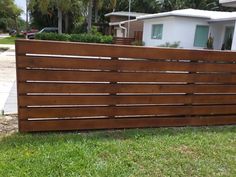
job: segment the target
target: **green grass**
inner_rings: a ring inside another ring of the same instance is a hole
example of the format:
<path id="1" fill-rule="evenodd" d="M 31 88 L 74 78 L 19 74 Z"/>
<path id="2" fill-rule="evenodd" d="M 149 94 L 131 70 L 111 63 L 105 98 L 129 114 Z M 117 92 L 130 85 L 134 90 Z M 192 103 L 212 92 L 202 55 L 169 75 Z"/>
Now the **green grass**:
<path id="1" fill-rule="evenodd" d="M 123 177 L 132 176 L 136 177 L 151 176 L 178 176 L 182 177 L 197 176 L 207 176 L 211 177 L 224 176 L 234 177 L 236 173 L 236 126 L 228 126 L 230 127 L 176 128 L 169 128 L 138 130 L 105 131 L 101 132 L 81 133 L 60 133 L 22 134 L 16 134 L 0 139 L 0 176 L 22 177 L 25 176 L 36 177 L 53 176 L 67 176 L 71 177 L 76 176 L 83 176 L 87 177 L 92 176 Z"/>
<path id="2" fill-rule="evenodd" d="M 8 37 L 0 39 L 0 44 L 15 44 L 16 37 Z"/>

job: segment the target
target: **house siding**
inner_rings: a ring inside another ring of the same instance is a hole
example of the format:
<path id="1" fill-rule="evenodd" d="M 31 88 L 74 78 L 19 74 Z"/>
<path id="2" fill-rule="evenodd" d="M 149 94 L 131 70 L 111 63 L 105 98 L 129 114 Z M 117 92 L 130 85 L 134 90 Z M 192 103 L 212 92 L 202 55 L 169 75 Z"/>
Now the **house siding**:
<path id="1" fill-rule="evenodd" d="M 145 43 L 146 46 L 158 46 L 163 45 L 168 42 L 171 43 L 178 42 L 179 40 L 180 44 L 180 47 L 185 48 L 194 48 L 198 49 L 201 47 L 195 47 L 194 45 L 194 41 L 196 26 L 199 25 L 209 25 L 207 21 L 207 19 L 196 18 L 182 17 L 164 17 L 162 18 L 157 18 L 144 20 L 144 26 L 143 39 Z M 157 39 L 152 39 L 151 37 L 152 25 L 154 25 L 155 24 L 163 24 L 163 35 L 161 40 Z"/>

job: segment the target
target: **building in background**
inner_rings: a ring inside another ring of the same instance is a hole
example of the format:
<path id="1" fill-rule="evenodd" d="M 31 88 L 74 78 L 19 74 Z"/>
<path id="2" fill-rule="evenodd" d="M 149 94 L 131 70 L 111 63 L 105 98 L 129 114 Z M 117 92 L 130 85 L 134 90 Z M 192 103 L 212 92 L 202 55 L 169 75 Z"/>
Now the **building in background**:
<path id="1" fill-rule="evenodd" d="M 105 15 L 105 16 L 109 18 L 109 33 L 115 37 L 130 38 L 142 37 L 143 26 L 143 22 L 141 21 L 137 21 L 137 17 L 139 17 L 148 14 L 133 12 L 127 12 L 122 11 L 118 12 L 112 12 Z M 127 29 L 130 22 L 130 30 Z M 128 32 L 128 30 L 129 31 L 129 35 Z M 130 16 L 130 21 L 129 19 Z"/>
<path id="2" fill-rule="evenodd" d="M 144 25 L 143 34 L 143 40 L 146 46 L 162 46 L 168 43 L 170 44 L 179 43 L 179 47 L 183 48 L 198 49 L 202 49 L 207 47 L 207 42 L 210 36 L 214 38 L 213 45 L 214 49 L 219 50 L 223 49 L 230 50 L 236 50 L 236 38 L 235 31 L 236 12 L 228 12 L 210 11 L 191 9 L 184 9 L 161 13 L 140 16 L 136 18 L 140 21 L 143 21 Z"/>

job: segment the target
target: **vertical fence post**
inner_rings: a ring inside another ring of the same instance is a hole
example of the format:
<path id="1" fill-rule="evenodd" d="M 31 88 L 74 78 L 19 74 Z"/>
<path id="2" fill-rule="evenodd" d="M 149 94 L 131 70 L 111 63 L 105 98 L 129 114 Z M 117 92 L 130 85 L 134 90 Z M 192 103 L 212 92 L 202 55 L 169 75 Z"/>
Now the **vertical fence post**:
<path id="1" fill-rule="evenodd" d="M 111 98 L 112 97 L 117 95 L 116 91 L 115 93 L 113 92 L 114 93 L 110 93 Z M 114 60 L 112 61 L 117 60 L 118 60 L 118 57 L 112 57 L 111 60 Z M 110 82 L 111 85 L 114 86 L 118 83 L 116 82 Z M 118 105 L 115 104 L 113 104 L 109 106 L 115 107 Z M 111 72 L 118 72 L 118 70 L 111 70 Z M 115 118 L 115 116 L 110 116 L 110 118 Z"/>

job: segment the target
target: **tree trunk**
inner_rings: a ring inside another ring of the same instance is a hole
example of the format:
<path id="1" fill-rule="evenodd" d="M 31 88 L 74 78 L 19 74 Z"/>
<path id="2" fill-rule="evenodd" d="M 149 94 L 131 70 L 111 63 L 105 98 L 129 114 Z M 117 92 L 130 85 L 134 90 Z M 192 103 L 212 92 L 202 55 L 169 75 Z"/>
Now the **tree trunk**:
<path id="1" fill-rule="evenodd" d="M 98 4 L 97 0 L 94 0 L 95 14 L 95 23 L 99 22 L 98 21 Z"/>
<path id="2" fill-rule="evenodd" d="M 61 34 L 62 34 L 62 12 L 58 7 L 58 33 Z"/>
<path id="3" fill-rule="evenodd" d="M 17 20 L 18 17 L 14 17 L 15 25 L 16 31 L 18 35 L 19 33 L 18 22 L 18 18 Z"/>
<path id="4" fill-rule="evenodd" d="M 69 23 L 69 17 L 67 12 L 65 15 L 65 33 L 68 33 Z"/>
<path id="5" fill-rule="evenodd" d="M 87 32 L 90 32 L 92 27 L 92 12 L 93 4 L 93 0 L 89 0 L 88 9 L 87 24 Z"/>

